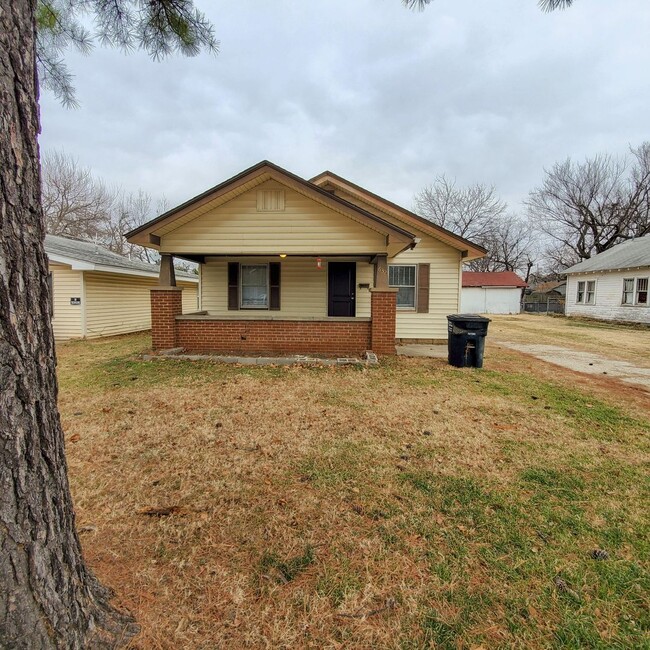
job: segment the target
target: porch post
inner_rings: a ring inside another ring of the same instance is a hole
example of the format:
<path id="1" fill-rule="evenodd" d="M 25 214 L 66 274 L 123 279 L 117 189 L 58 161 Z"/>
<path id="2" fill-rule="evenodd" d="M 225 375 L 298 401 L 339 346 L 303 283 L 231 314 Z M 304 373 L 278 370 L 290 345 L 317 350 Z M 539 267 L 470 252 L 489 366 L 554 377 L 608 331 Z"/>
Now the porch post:
<path id="1" fill-rule="evenodd" d="M 388 273 L 387 254 L 376 255 L 373 261 L 374 263 L 374 288 L 384 290 L 389 287 L 388 280 Z"/>
<path id="2" fill-rule="evenodd" d="M 164 253 L 161 256 L 159 276 L 159 286 L 168 287 L 175 287 L 176 285 L 175 272 L 173 262 L 173 255 Z"/>
<path id="3" fill-rule="evenodd" d="M 182 288 L 176 286 L 175 274 L 173 263 L 173 256 L 169 254 L 162 254 L 160 264 L 159 285 L 151 288 L 151 314 L 152 346 L 154 350 L 161 350 L 174 348 L 177 344 L 177 335 L 176 316 L 182 315 Z"/>
<path id="4" fill-rule="evenodd" d="M 395 346 L 396 324 L 396 312 L 397 288 L 377 288 L 371 289 L 371 350 L 377 354 L 382 354 L 393 355 L 396 353 Z"/>

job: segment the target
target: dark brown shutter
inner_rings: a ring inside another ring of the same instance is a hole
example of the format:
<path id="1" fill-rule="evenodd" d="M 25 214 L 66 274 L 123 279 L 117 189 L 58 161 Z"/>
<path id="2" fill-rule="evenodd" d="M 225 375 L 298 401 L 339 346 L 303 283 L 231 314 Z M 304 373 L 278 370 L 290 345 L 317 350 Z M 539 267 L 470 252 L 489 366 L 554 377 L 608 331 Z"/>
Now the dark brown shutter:
<path id="1" fill-rule="evenodd" d="M 430 269 L 430 264 L 418 264 L 418 277 L 417 300 L 417 313 L 429 313 L 429 291 Z"/>
<path id="2" fill-rule="evenodd" d="M 228 262 L 228 310 L 239 310 L 239 263 L 233 262 Z"/>
<path id="3" fill-rule="evenodd" d="M 270 310 L 280 310 L 280 290 L 281 268 L 281 263 L 277 262 L 271 262 L 269 265 L 269 283 L 270 295 L 269 306 Z"/>

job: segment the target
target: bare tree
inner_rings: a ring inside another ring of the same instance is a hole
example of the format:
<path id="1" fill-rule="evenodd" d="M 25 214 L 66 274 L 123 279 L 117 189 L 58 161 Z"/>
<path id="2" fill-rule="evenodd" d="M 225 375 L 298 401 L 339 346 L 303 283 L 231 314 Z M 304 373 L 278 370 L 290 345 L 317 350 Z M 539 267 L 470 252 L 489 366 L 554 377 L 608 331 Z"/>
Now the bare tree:
<path id="1" fill-rule="evenodd" d="M 650 141 L 630 150 L 630 155 L 624 158 L 618 158 L 603 154 L 587 159 L 581 163 L 575 163 L 568 159 L 546 170 L 546 177 L 541 186 L 530 192 L 527 203 L 531 223 L 553 242 L 546 254 L 553 264 L 567 266 L 608 249 L 621 242 L 650 232 Z"/>
<path id="2" fill-rule="evenodd" d="M 156 262 L 155 255 L 149 250 L 141 246 L 131 244 L 124 238 L 124 233 L 134 229 L 148 220 L 152 217 L 151 208 L 152 200 L 150 194 L 140 190 L 134 193 L 119 196 L 112 211 L 106 228 L 102 236 L 102 243 L 113 252 L 147 262 Z"/>
<path id="3" fill-rule="evenodd" d="M 100 181 L 95 178 L 89 168 L 83 167 L 73 158 L 60 151 L 52 151 L 44 154 L 42 162 L 42 200 L 48 233 L 83 240 L 100 239 L 110 222 L 110 215 L 116 203 L 117 191 L 109 189 Z"/>
<path id="4" fill-rule="evenodd" d="M 482 245 L 489 251 L 486 257 L 471 261 L 468 266 L 471 270 L 492 272 L 499 271 L 511 271 L 521 273 L 525 275 L 530 273 L 535 255 L 535 237 L 527 222 L 511 214 L 498 217 L 495 221 L 487 237 L 482 241 Z"/>
<path id="5" fill-rule="evenodd" d="M 154 262 L 156 257 L 148 249 L 127 243 L 123 235 L 153 217 L 151 195 L 141 190 L 134 193 L 126 194 L 116 187 L 110 188 L 101 180 L 95 177 L 90 168 L 81 166 L 78 161 L 62 152 L 52 151 L 43 155 L 42 199 L 48 233 L 85 241 L 95 241 L 105 246 L 113 252 L 143 261 Z"/>
<path id="6" fill-rule="evenodd" d="M 415 196 L 415 206 L 414 211 L 438 225 L 459 235 L 480 244 L 490 234 L 495 220 L 506 214 L 507 204 L 498 197 L 494 187 L 488 187 L 482 184 L 476 184 L 465 187 L 458 187 L 456 183 L 442 175 L 437 178 L 433 184 L 426 187 Z"/>
<path id="7" fill-rule="evenodd" d="M 475 271 L 528 271 L 533 249 L 533 238 L 528 224 L 507 212 L 508 205 L 499 198 L 494 187 L 489 187 L 479 183 L 465 187 L 460 187 L 442 175 L 416 195 L 414 210 L 437 225 L 487 248 L 488 253 L 485 257 L 471 262 L 467 265 L 468 269 Z"/>

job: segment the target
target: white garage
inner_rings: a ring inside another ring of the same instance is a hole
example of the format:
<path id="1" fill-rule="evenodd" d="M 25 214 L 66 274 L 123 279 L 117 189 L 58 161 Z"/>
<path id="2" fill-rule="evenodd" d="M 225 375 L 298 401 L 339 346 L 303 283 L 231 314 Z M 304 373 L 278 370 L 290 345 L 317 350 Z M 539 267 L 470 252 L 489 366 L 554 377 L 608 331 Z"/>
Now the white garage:
<path id="1" fill-rule="evenodd" d="M 527 285 L 515 272 L 462 272 L 461 313 L 496 314 L 520 314 L 522 291 Z"/>

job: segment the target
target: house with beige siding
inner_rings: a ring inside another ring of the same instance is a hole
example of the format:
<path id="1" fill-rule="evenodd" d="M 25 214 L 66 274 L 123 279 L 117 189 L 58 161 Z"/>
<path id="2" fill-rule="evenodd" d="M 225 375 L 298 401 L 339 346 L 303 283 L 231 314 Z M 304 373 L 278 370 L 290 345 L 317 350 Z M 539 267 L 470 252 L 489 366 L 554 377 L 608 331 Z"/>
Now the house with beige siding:
<path id="1" fill-rule="evenodd" d="M 380 354 L 394 354 L 396 342 L 434 342 L 447 340 L 447 315 L 458 312 L 463 262 L 483 256 L 484 249 L 331 172 L 324 172 L 308 181 L 265 160 L 163 214 L 126 235 L 129 242 L 149 247 L 162 254 L 160 284 L 151 291 L 153 347 L 157 349 L 181 347 L 191 350 L 239 353 L 284 353 L 358 355 L 369 349 Z M 169 276 L 175 256 L 199 263 L 198 313 L 182 314 L 182 290 Z"/>
<path id="2" fill-rule="evenodd" d="M 151 329 L 150 289 L 158 284 L 160 269 L 158 265 L 128 259 L 96 244 L 47 234 L 45 244 L 48 263 L 52 302 L 52 320 L 55 338 L 59 340 L 78 338 L 93 338 Z M 182 307 L 184 312 L 197 311 L 198 275 L 190 273 L 179 273 L 178 284 L 184 289 Z"/>
<path id="3" fill-rule="evenodd" d="M 626 241 L 577 264 L 567 269 L 566 302 L 565 314 L 569 316 L 579 316 L 605 320 L 650 324 L 650 234 Z"/>

